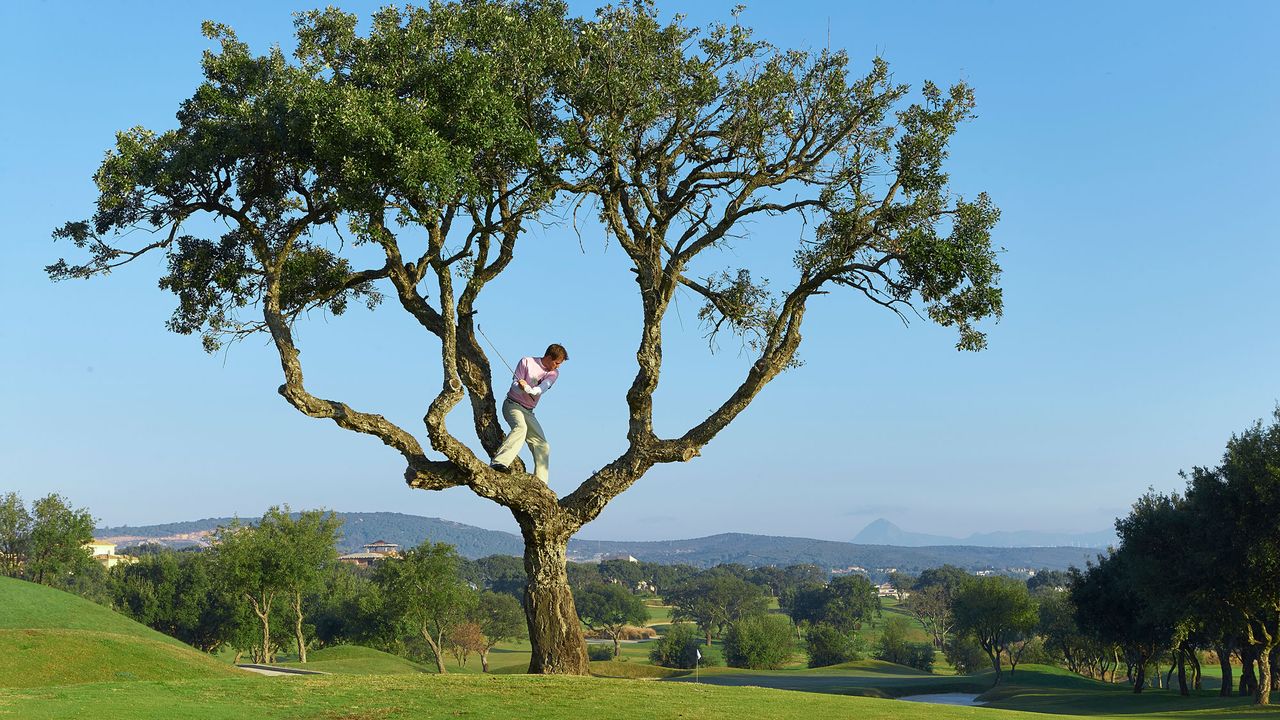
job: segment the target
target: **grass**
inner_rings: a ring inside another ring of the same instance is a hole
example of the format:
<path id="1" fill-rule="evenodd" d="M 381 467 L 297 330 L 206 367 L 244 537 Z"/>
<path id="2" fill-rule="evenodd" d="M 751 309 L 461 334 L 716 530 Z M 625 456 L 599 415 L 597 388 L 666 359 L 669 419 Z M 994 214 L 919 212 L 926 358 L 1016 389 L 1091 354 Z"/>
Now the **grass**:
<path id="1" fill-rule="evenodd" d="M 341 645 L 308 652 L 308 663 L 286 662 L 277 665 L 336 674 L 357 675 L 380 675 L 411 674 L 434 672 L 434 668 L 429 668 L 396 655 L 370 648 L 352 645 Z"/>
<path id="2" fill-rule="evenodd" d="M 394 720 L 398 718 L 599 718 L 641 712 L 645 717 L 706 719 L 856 717 L 871 720 L 1014 720 L 1034 711 L 1042 718 L 1083 716 L 1132 720 L 1239 720 L 1280 717 L 1279 709 L 1253 707 L 1249 698 L 1219 698 L 1210 690 L 1184 698 L 1169 690 L 1149 690 L 1136 696 L 1123 687 L 1082 678 L 1055 667 L 1026 665 L 993 690 L 990 673 L 974 676 L 936 675 L 869 659 L 820 669 L 789 668 L 770 672 L 711 667 L 694 676 L 647 664 L 648 643 L 625 644 L 620 659 L 592 663 L 593 678 L 520 675 L 528 661 L 528 644 L 496 649 L 490 660 L 497 673 L 483 676 L 474 657 L 465 671 L 441 676 L 428 667 L 368 648 L 344 645 L 315 651 L 305 667 L 333 673 L 319 676 L 263 677 L 240 672 L 107 610 L 60 591 L 0 578 L 0 720 L 90 717 L 100 720 L 170 720 L 178 718 L 289 720 Z M 939 692 L 979 692 L 992 706 L 976 708 L 904 703 L 887 698 Z"/>
<path id="3" fill-rule="evenodd" d="M 24 688 L 98 682 L 228 677 L 242 673 L 224 663 L 96 604 L 62 591 L 0 576 L 0 676 L 0 688 Z"/>

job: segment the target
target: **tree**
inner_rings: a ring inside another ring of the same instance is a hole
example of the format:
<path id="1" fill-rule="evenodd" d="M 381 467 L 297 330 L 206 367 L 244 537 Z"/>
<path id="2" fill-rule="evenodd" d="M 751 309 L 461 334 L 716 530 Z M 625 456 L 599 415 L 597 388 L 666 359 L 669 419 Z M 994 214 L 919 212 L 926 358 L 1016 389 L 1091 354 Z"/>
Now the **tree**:
<path id="1" fill-rule="evenodd" d="M 390 613 L 406 628 L 423 639 L 431 650 L 439 673 L 447 673 L 444 663 L 445 639 L 450 631 L 473 615 L 477 596 L 458 576 L 459 557 L 453 547 L 443 543 L 433 544 L 428 540 L 407 552 L 402 559 L 385 561 L 376 566 L 375 579 L 385 588 Z"/>
<path id="2" fill-rule="evenodd" d="M 478 623 L 471 621 L 465 621 L 453 626 L 448 632 L 446 638 L 449 651 L 454 657 L 459 667 L 465 667 L 471 653 L 482 653 L 486 647 L 486 640 Z M 487 663 L 484 664 L 487 672 Z"/>
<path id="3" fill-rule="evenodd" d="M 648 620 L 648 613 L 641 599 L 619 584 L 603 583 L 588 586 L 574 592 L 575 602 L 582 621 L 592 630 L 605 632 L 614 641 L 613 656 L 618 657 L 620 650 L 620 639 L 625 628 L 630 625 L 644 625 Z"/>
<path id="4" fill-rule="evenodd" d="M 732 667 L 756 669 L 778 669 L 788 662 L 794 648 L 794 630 L 785 616 L 774 614 L 756 614 L 737 621 L 731 625 L 724 641 L 724 653 L 727 664 Z"/>
<path id="5" fill-rule="evenodd" d="M 12 491 L 0 497 L 0 574 L 12 577 L 20 577 L 28 550 L 32 519 L 19 495 Z"/>
<path id="6" fill-rule="evenodd" d="M 271 662 L 274 654 L 271 621 L 276 600 L 287 591 L 284 555 L 279 550 L 277 537 L 273 527 L 264 528 L 245 525 L 236 519 L 228 526 L 218 528 L 214 535 L 214 566 L 218 581 L 233 591 L 249 608 L 259 623 L 260 641 L 252 648 L 255 662 Z"/>
<path id="7" fill-rule="evenodd" d="M 804 631 L 804 638 L 809 667 L 816 668 L 848 662 L 859 658 L 864 645 L 857 636 L 826 623 L 820 622 L 808 626 Z"/>
<path id="8" fill-rule="evenodd" d="M 304 633 L 303 596 L 322 581 L 325 570 L 337 560 L 336 545 L 342 522 L 332 511 L 314 510 L 301 512 L 294 519 L 287 505 L 282 508 L 272 506 L 263 517 L 257 531 L 270 533 L 275 540 L 275 549 L 279 556 L 280 587 L 288 595 L 293 616 L 295 641 L 300 662 L 306 663 L 306 641 Z"/>
<path id="9" fill-rule="evenodd" d="M 783 50 L 759 41 L 739 23 L 690 28 L 678 17 L 664 24 L 649 1 L 604 8 L 592 19 L 570 19 L 556 0 L 483 0 L 379 11 L 367 35 L 358 35 L 356 17 L 331 9 L 300 15 L 295 62 L 276 49 L 257 57 L 224 25 L 205 24 L 219 48 L 203 58 L 204 81 L 180 108 L 178 128 L 158 133 L 138 127 L 120 134 L 97 173 L 98 209 L 90 220 L 69 222 L 54 233 L 88 253 L 86 260 L 49 265 L 53 279 L 91 277 L 154 253 L 168 261 L 161 285 L 179 296 L 170 330 L 202 334 L 206 349 L 256 333 L 268 333 L 283 369 L 282 397 L 302 413 L 381 440 L 404 459 L 406 482 L 425 491 L 464 487 L 509 509 L 524 536 L 532 672 L 586 674 L 588 668 L 565 568 L 568 539 L 657 464 L 691 461 L 784 370 L 796 367 L 808 301 L 843 288 L 906 318 L 914 314 L 959 331 L 958 349 L 980 350 L 986 342 L 976 323 L 1003 310 L 990 232 L 1000 213 L 984 193 L 967 200 L 950 191 L 944 165 L 949 140 L 975 106 L 970 87 L 924 84 L 914 104 L 878 57 L 864 76 L 851 75 L 844 52 Z M 590 204 L 626 256 L 641 310 L 625 449 L 562 499 L 526 472 L 499 474 L 445 423 L 450 411 L 468 398 L 477 444 L 491 454 L 503 439 L 488 360 L 474 333 L 477 297 L 511 266 L 522 233 L 561 202 Z M 408 430 L 356 404 L 318 397 L 307 387 L 293 327 L 313 307 L 340 314 L 355 300 L 376 307 L 388 283 L 399 306 L 439 343 L 439 389 L 425 411 L 426 444 Z M 654 397 L 662 370 L 663 321 L 678 290 L 698 296 L 712 345 L 720 330 L 741 334 L 751 351 L 752 364 L 718 407 L 665 438 L 654 429 Z M 774 293 L 762 278 L 774 268 L 733 268 L 713 259 L 734 237 L 745 243 L 752 220 L 771 215 L 805 218 L 808 230 L 795 248 L 793 278 Z M 325 241 L 324 229 L 344 221 L 355 242 Z M 384 258 L 363 266 L 352 246 L 372 248 Z M 139 244 L 137 226 L 153 231 Z"/>
<path id="10" fill-rule="evenodd" d="M 955 595 L 954 606 L 957 633 L 972 635 L 988 656 L 995 674 L 995 685 L 1002 680 L 1001 656 L 1017 638 L 1031 631 L 1037 620 L 1037 609 L 1028 592 L 1025 583 L 1008 578 L 989 576 L 968 579 Z"/>
<path id="11" fill-rule="evenodd" d="M 904 617 L 895 615 L 888 618 L 885 623 L 878 644 L 876 657 L 881 660 L 918 669 L 927 672 L 932 672 L 935 651 L 932 643 L 920 643 L 910 642 L 908 636 L 911 622 Z"/>
<path id="12" fill-rule="evenodd" d="M 24 575 L 36 583 L 53 584 L 62 580 L 68 575 L 84 570 L 94 562 L 86 546 L 93 540 L 94 521 L 87 510 L 71 508 L 66 499 L 57 494 L 51 494 L 33 503 Z"/>
<path id="13" fill-rule="evenodd" d="M 786 609 L 795 623 L 815 625 L 823 622 L 851 636 L 862 624 L 881 611 L 881 605 L 877 590 L 866 578 L 860 575 L 851 575 L 835 579 L 825 585 L 811 585 L 797 589 L 787 600 Z"/>
<path id="14" fill-rule="evenodd" d="M 1243 633 L 1242 656 L 1255 657 L 1258 667 L 1255 703 L 1268 706 L 1273 683 L 1272 655 L 1280 648 L 1280 589 L 1274 579 L 1280 575 L 1280 487 L 1280 407 L 1275 408 L 1270 425 L 1259 421 L 1229 440 L 1221 463 L 1215 468 L 1194 468 L 1188 483 L 1187 502 L 1192 518 L 1191 525 L 1201 531 L 1199 538 L 1211 548 L 1214 557 L 1191 563 L 1205 572 L 1207 589 L 1200 597 L 1212 598 L 1226 607 Z M 1244 669 L 1246 677 L 1250 669 L 1247 662 Z M 1217 616 L 1214 623 L 1223 624 Z"/>
<path id="15" fill-rule="evenodd" d="M 913 585 L 911 594 L 905 602 L 904 608 L 921 623 L 931 635 L 935 648 L 942 649 L 946 647 L 948 637 L 954 622 L 952 607 L 954 596 L 961 586 L 969 579 L 970 575 L 961 568 L 951 565 L 944 565 L 937 568 L 931 568 L 922 572 Z"/>
<path id="16" fill-rule="evenodd" d="M 665 598 L 673 607 L 673 620 L 677 622 L 686 620 L 694 622 L 704 634 L 706 645 L 711 646 L 713 634 L 722 633 L 726 627 L 742 618 L 763 612 L 768 605 L 760 588 L 734 575 L 723 572 L 717 568 L 703 572 L 668 590 Z"/>
<path id="17" fill-rule="evenodd" d="M 478 651 L 481 658 L 483 672 L 489 672 L 488 654 L 499 643 L 523 638 L 528 634 L 523 612 L 518 603 L 510 594 L 484 591 L 479 594 L 476 610 L 477 622 L 483 635 L 484 642 Z"/>

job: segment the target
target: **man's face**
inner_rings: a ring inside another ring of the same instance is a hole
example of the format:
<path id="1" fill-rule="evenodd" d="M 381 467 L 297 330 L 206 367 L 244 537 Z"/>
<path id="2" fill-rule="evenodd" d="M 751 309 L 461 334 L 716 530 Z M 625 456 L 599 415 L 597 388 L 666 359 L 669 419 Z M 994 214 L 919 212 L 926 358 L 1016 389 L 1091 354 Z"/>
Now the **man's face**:
<path id="1" fill-rule="evenodd" d="M 560 365 L 565 361 L 561 358 L 554 358 L 548 355 L 543 357 L 540 361 L 544 368 L 549 371 L 557 370 Z"/>

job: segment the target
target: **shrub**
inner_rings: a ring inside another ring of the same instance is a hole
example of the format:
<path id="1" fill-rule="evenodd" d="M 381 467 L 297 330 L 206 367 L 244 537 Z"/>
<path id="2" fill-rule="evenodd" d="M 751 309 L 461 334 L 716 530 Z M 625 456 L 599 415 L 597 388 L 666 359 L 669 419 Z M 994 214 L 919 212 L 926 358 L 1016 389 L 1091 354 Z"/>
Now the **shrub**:
<path id="1" fill-rule="evenodd" d="M 876 657 L 881 660 L 911 667 L 928 672 L 932 671 L 934 659 L 934 649 L 931 643 L 917 643 L 907 641 L 907 635 L 911 623 L 902 617 L 890 617 L 886 622 L 877 648 Z"/>
<path id="2" fill-rule="evenodd" d="M 587 651 L 588 659 L 593 661 L 608 660 L 614 659 L 612 644 L 599 644 L 593 643 L 587 645 Z"/>
<path id="3" fill-rule="evenodd" d="M 844 632 L 826 622 L 810 626 L 805 635 L 806 651 L 808 655 L 808 666 L 812 668 L 838 664 L 862 658 L 864 643 L 855 635 Z"/>
<path id="4" fill-rule="evenodd" d="M 695 627 L 688 624 L 673 624 L 668 629 L 667 633 L 655 641 L 650 652 L 650 661 L 656 665 L 672 668 L 690 669 L 694 667 L 698 652 L 702 652 L 703 658 L 700 664 L 704 666 L 721 663 L 719 652 L 715 648 L 702 646 L 702 639 Z M 709 662 L 713 653 L 715 662 Z"/>
<path id="5" fill-rule="evenodd" d="M 794 633 L 791 623 L 784 615 L 758 615 L 745 618 L 731 626 L 724 640 L 724 656 L 731 667 L 758 669 L 779 669 L 789 660 L 794 647 Z"/>
<path id="6" fill-rule="evenodd" d="M 949 640 L 944 650 L 945 656 L 950 664 L 954 666 L 958 674 L 972 674 L 983 670 L 991 664 L 989 658 L 976 641 L 969 637 L 953 638 Z"/>

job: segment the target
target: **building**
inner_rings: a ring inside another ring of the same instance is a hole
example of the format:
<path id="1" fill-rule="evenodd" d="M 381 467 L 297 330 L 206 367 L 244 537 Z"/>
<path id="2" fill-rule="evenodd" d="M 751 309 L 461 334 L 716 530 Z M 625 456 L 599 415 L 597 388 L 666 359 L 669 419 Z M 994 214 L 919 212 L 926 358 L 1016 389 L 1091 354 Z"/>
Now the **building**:
<path id="1" fill-rule="evenodd" d="M 93 558 L 108 569 L 116 565 L 137 562 L 137 557 L 116 554 L 117 544 L 94 539 L 83 546 Z"/>
<path id="2" fill-rule="evenodd" d="M 363 552 L 349 553 L 338 557 L 338 561 L 365 567 L 369 567 L 382 560 L 389 558 L 399 558 L 398 545 L 382 540 L 378 540 L 363 546 Z"/>
<path id="3" fill-rule="evenodd" d="M 378 540 L 363 546 L 366 553 L 370 553 L 392 557 L 398 557 L 399 555 L 397 544 L 387 542 L 383 540 Z"/>

